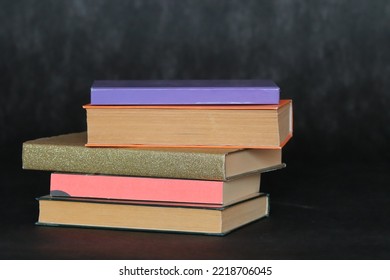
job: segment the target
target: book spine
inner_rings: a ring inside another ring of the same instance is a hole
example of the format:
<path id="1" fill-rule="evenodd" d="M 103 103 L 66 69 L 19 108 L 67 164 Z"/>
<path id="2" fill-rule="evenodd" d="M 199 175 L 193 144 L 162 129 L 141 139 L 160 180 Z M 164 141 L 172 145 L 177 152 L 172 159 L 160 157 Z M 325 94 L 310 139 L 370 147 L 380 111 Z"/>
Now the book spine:
<path id="1" fill-rule="evenodd" d="M 115 199 L 154 201 L 163 201 L 197 203 L 202 203 L 223 204 L 223 182 L 219 181 L 194 180 L 176 179 L 138 177 L 118 176 L 90 175 L 74 174 L 66 174 L 52 173 L 51 177 L 50 192 L 52 196 L 64 196 L 90 198 Z"/>
<path id="2" fill-rule="evenodd" d="M 43 145 L 24 143 L 23 148 L 22 160 L 24 169 L 40 170 L 75 173 L 81 173 L 151 177 L 178 178 L 208 180 L 225 180 L 225 155 L 218 154 L 169 152 L 152 150 L 136 149 L 95 148 L 61 145 Z"/>
<path id="3" fill-rule="evenodd" d="M 91 105 L 209 105 L 213 104 L 217 105 L 248 104 L 278 104 L 280 99 L 279 89 L 258 89 L 236 88 L 230 89 L 224 88 L 220 89 L 216 88 L 211 89 L 204 88 L 199 90 L 195 89 L 166 89 L 146 88 L 142 89 L 120 88 L 91 88 Z"/>

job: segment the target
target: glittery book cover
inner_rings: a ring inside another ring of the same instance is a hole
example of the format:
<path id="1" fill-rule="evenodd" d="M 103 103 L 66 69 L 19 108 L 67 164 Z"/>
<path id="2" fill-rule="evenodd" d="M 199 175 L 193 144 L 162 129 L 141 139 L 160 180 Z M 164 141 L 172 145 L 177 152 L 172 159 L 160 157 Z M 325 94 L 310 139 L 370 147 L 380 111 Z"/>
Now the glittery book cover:
<path id="1" fill-rule="evenodd" d="M 23 142 L 22 164 L 24 169 L 97 174 L 119 175 L 192 179 L 209 180 L 226 180 L 252 172 L 263 172 L 278 169 L 285 166 L 282 162 L 282 150 L 226 149 L 193 149 L 161 148 L 157 149 L 145 148 L 102 148 L 98 147 L 90 148 L 85 146 L 87 137 L 86 132 L 81 132 L 42 138 Z"/>

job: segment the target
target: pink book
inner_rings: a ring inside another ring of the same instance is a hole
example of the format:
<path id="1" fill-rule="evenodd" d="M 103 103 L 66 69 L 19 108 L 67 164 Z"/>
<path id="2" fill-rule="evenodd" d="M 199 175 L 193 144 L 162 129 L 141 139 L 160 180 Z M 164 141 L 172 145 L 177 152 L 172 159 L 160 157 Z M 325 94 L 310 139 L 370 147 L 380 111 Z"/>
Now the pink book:
<path id="1" fill-rule="evenodd" d="M 227 205 L 255 195 L 259 192 L 260 184 L 260 173 L 255 173 L 240 177 L 233 180 L 225 181 L 192 180 L 182 179 L 155 178 L 141 177 L 115 176 L 80 174 L 74 174 L 52 173 L 51 177 L 50 192 L 51 196 L 63 196 L 89 198 L 120 199 L 150 201 L 173 202 L 195 203 L 210 204 Z"/>

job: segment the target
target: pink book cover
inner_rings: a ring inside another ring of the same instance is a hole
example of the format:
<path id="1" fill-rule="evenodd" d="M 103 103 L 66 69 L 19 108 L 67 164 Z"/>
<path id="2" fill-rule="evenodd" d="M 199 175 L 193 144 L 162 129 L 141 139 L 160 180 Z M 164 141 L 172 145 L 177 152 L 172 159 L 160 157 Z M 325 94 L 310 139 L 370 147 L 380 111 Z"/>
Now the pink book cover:
<path id="1" fill-rule="evenodd" d="M 197 203 L 223 204 L 223 181 L 192 180 L 138 177 L 97 175 L 83 174 L 73 174 L 51 173 L 50 194 L 53 196 L 64 196 L 90 198 L 119 199 L 132 200 L 163 201 Z"/>

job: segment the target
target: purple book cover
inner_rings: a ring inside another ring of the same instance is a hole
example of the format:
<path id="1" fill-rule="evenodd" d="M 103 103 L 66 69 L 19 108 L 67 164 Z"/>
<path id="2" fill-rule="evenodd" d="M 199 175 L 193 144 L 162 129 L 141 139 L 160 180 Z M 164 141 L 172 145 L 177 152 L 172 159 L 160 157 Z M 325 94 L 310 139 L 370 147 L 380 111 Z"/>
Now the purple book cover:
<path id="1" fill-rule="evenodd" d="M 279 104 L 280 92 L 279 88 L 273 81 L 267 80 L 96 80 L 91 87 L 91 105 L 179 105 L 244 104 Z"/>

